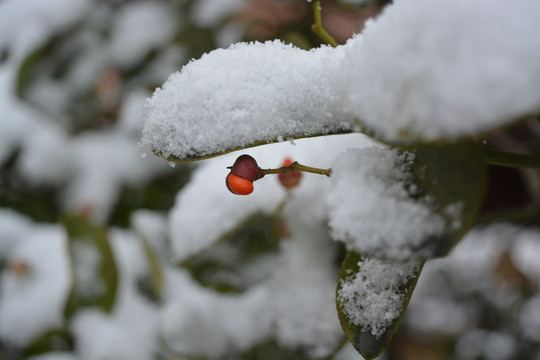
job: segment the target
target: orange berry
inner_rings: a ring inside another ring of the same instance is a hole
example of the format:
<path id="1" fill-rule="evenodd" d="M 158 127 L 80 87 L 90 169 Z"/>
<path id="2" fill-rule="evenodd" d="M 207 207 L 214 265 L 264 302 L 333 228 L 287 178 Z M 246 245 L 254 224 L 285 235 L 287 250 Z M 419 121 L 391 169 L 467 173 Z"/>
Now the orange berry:
<path id="1" fill-rule="evenodd" d="M 234 174 L 231 172 L 226 178 L 226 185 L 229 190 L 234 194 L 241 195 L 247 195 L 253 192 L 254 187 L 253 182 L 249 180 Z"/>
<path id="2" fill-rule="evenodd" d="M 290 189 L 297 186 L 299 183 L 302 177 L 302 172 L 300 171 L 293 171 L 291 172 L 287 172 L 278 174 L 278 178 L 283 187 L 287 188 L 285 189 Z M 293 162 L 290 158 L 286 158 L 281 166 L 286 167 L 290 166 Z"/>

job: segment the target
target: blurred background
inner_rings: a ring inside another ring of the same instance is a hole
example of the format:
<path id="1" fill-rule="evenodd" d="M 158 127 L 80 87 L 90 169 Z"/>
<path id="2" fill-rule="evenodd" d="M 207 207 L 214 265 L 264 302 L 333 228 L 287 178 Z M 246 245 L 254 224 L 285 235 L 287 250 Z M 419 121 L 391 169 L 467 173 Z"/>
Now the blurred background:
<path id="1" fill-rule="evenodd" d="M 312 33 L 313 13 L 310 2 L 296 0 L 0 0 L 0 359 L 248 359 L 311 358 L 361 359 L 349 347 L 318 357 L 299 347 L 287 347 L 272 339 L 235 352 L 191 354 L 176 351 L 162 342 L 160 320 L 170 312 L 164 311 L 166 267 L 178 266 L 171 259 L 167 220 L 176 196 L 192 180 L 198 164 L 172 166 L 152 155 L 144 156 L 136 147 L 141 134 L 144 100 L 185 64 L 214 49 L 227 47 L 234 42 L 278 39 L 305 49 L 321 46 L 321 40 Z M 448 258 L 428 262 L 404 322 L 383 359 L 484 359 L 495 360 L 540 359 L 540 206 L 540 178 L 538 172 L 490 167 L 492 178 L 482 216 L 483 221 L 501 220 L 497 226 L 478 226 Z M 280 223 L 269 215 L 254 216 L 227 237 L 228 245 L 243 249 L 240 256 L 222 248 L 182 264 L 199 285 L 226 294 L 243 292 L 242 286 L 214 276 L 229 254 L 232 262 L 245 261 L 244 255 L 275 250 Z M 360 33 L 367 20 L 378 15 L 388 0 L 322 1 L 323 25 L 341 45 L 355 33 Z M 478 137 L 478 141 L 493 148 L 539 154 L 540 125 L 535 118 L 503 130 Z"/>

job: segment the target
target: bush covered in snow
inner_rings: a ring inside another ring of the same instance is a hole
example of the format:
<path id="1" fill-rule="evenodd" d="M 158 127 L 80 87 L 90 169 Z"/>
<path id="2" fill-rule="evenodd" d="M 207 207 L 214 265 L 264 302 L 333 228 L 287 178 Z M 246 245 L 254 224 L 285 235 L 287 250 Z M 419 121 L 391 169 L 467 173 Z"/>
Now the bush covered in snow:
<path id="1" fill-rule="evenodd" d="M 354 1 L 322 2 L 322 25 L 319 2 L 261 0 L 141 1 L 5 0 L 0 7 L 0 359 L 304 359 L 441 358 L 503 360 L 540 358 L 540 118 L 540 3 L 534 0 L 442 0 Z M 252 178 L 231 167 L 242 153 L 257 160 Z M 250 186 L 245 197 L 230 193 L 229 172 Z M 321 44 L 321 24 L 340 44 Z"/>

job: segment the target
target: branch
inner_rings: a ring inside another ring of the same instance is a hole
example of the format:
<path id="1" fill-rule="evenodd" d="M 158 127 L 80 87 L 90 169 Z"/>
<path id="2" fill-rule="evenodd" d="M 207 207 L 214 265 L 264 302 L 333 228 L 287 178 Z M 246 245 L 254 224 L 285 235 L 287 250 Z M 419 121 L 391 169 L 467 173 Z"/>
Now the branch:
<path id="1" fill-rule="evenodd" d="M 320 1 L 318 0 L 313 2 L 314 15 L 314 19 L 315 23 L 312 26 L 312 31 L 320 37 L 325 43 L 334 47 L 338 46 L 337 42 L 333 39 L 331 35 L 327 33 L 322 24 L 321 11 Z"/>
<path id="2" fill-rule="evenodd" d="M 259 169 L 260 173 L 265 175 L 270 174 L 279 174 L 288 172 L 299 171 L 313 173 L 327 176 L 329 177 L 332 172 L 331 168 L 327 169 L 323 169 L 311 167 L 300 164 L 297 162 L 293 162 L 290 166 L 283 167 L 272 169 Z"/>
<path id="3" fill-rule="evenodd" d="M 484 148 L 483 150 L 486 161 L 487 164 L 492 165 L 512 167 L 527 168 L 540 169 L 540 157 L 532 155 L 514 153 L 510 153 L 494 150 Z"/>

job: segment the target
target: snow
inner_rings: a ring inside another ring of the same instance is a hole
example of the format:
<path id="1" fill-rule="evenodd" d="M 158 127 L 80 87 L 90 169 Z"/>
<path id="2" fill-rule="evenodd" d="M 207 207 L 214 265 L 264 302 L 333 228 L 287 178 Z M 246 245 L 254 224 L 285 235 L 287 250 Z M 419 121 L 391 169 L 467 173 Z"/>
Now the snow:
<path id="1" fill-rule="evenodd" d="M 133 66 L 142 60 L 147 55 L 149 51 L 168 43 L 175 35 L 178 24 L 178 17 L 170 7 L 158 2 L 148 1 L 139 1 L 137 2 L 129 3 L 121 7 L 118 13 L 111 32 L 110 56 L 115 63 L 128 68 Z"/>
<path id="2" fill-rule="evenodd" d="M 519 323 L 525 337 L 534 341 L 540 341 L 540 297 L 538 295 L 528 300 L 523 305 L 523 306 L 519 315 Z"/>
<path id="3" fill-rule="evenodd" d="M 6 262 L 10 270 L 1 272 L 0 284 L 0 338 L 18 346 L 26 346 L 38 336 L 49 330 L 61 328 L 63 321 L 63 310 L 71 285 L 71 279 L 65 234 L 62 228 L 56 225 L 27 225 L 26 220 L 21 219 L 18 239 L 8 251 Z M 24 266 L 28 270 L 16 271 L 18 265 Z M 14 215 L 7 214 L 10 218 Z"/>
<path id="4" fill-rule="evenodd" d="M 455 336 L 457 340 L 455 354 L 456 358 L 465 359 L 481 358 L 492 359 L 514 359 L 521 343 L 517 343 L 518 339 L 535 342 L 540 338 L 540 301 L 536 290 L 529 297 L 520 295 L 520 281 L 532 281 L 531 285 L 535 290 L 538 271 L 538 261 L 532 261 L 538 253 L 534 252 L 540 238 L 539 228 L 522 228 L 515 225 L 502 223 L 481 227 L 477 227 L 470 231 L 447 257 L 428 261 L 425 266 L 408 308 L 404 322 L 406 326 L 419 336 L 431 336 L 438 334 L 445 336 Z M 501 260 L 510 254 L 513 264 L 522 274 L 514 273 L 514 277 L 501 277 Z M 495 313 L 502 317 L 497 324 L 486 329 L 485 323 L 486 319 L 492 319 Z"/>
<path id="5" fill-rule="evenodd" d="M 401 153 L 397 150 L 377 147 L 349 150 L 338 156 L 332 166 L 333 170 L 332 176 L 333 186 L 327 198 L 329 222 L 333 238 L 345 242 L 349 249 L 379 257 L 402 259 L 416 257 L 429 256 L 429 249 L 422 247 L 426 239 L 444 232 L 446 228 L 444 220 L 430 208 L 430 199 L 425 196 L 418 199 L 413 198 L 415 185 L 411 183 L 411 174 L 407 171 L 415 155 L 407 152 Z"/>
<path id="6" fill-rule="evenodd" d="M 349 110 L 377 137 L 390 142 L 445 139 L 468 135 L 504 124 L 513 119 L 540 110 L 540 37 L 532 35 L 540 32 L 540 2 L 533 0 L 526 0 L 510 3 L 504 0 L 482 0 L 478 1 L 458 0 L 416 1 L 411 1 L 397 1 L 374 20 L 368 21 L 362 35 L 354 37 L 346 46 L 341 67 L 336 70 L 337 87 L 341 86 Z"/>
<path id="7" fill-rule="evenodd" d="M 45 2 L 40 0 L 9 0 L 0 2 L 0 48 L 8 47 L 10 57 L 20 60 L 30 52 L 42 45 L 50 36 L 68 27 L 83 16 L 89 9 L 91 2 L 87 0 L 49 0 Z"/>
<path id="8" fill-rule="evenodd" d="M 324 222 L 324 198 L 309 196 L 314 193 L 325 193 L 329 184 L 320 183 L 318 187 L 314 186 L 301 186 L 295 194 L 296 200 L 287 204 L 283 211 L 283 217 L 291 235 L 280 242 L 280 258 L 274 266 L 273 274 L 269 284 L 271 297 L 268 305 L 275 327 L 275 335 L 279 343 L 294 349 L 303 349 L 309 358 L 325 358 L 334 352 L 344 338 L 337 316 L 335 301 L 335 289 L 338 270 L 334 260 L 337 255 L 337 246 L 330 238 Z M 314 211 L 307 211 L 304 209 L 320 209 L 318 214 Z"/>
<path id="9" fill-rule="evenodd" d="M 341 110 L 341 99 L 335 96 L 325 69 L 335 66 L 341 54 L 327 47 L 306 51 L 276 41 L 263 43 L 238 43 L 227 49 L 218 49 L 184 66 L 180 72 L 172 74 L 164 85 L 155 92 L 145 105 L 145 126 L 140 146 L 145 150 L 157 152 L 164 157 L 174 156 L 180 159 L 213 155 L 258 142 L 273 142 L 279 137 L 285 138 L 299 134 L 305 136 L 349 131 L 353 128 Z"/>
<path id="10" fill-rule="evenodd" d="M 131 217 L 131 224 L 134 231 L 137 236 L 143 239 L 152 249 L 155 252 L 164 260 L 170 258 L 169 248 L 167 240 L 167 218 L 165 214 L 142 209 L 134 212 Z"/>
<path id="11" fill-rule="evenodd" d="M 78 212 L 82 209 L 90 209 L 92 218 L 102 222 L 107 218 L 123 185 L 135 185 L 143 183 L 153 175 L 155 171 L 163 172 L 168 166 L 154 158 L 143 159 L 137 151 L 135 142 L 130 138 L 112 131 L 106 133 L 100 132 L 88 132 L 81 136 L 73 139 L 69 143 L 72 180 L 65 190 L 63 202 L 66 210 Z M 34 155 L 39 158 L 39 154 Z"/>
<path id="12" fill-rule="evenodd" d="M 155 175 L 169 170 L 165 163 L 154 157 L 142 159 L 137 150 L 136 137 L 141 126 L 140 117 L 133 117 L 135 107 L 141 112 L 144 96 L 137 92 L 127 98 L 124 112 L 117 127 L 108 132 L 90 131 L 69 139 L 67 132 L 51 119 L 34 111 L 28 106 L 16 100 L 6 91 L 3 98 L 0 88 L 0 106 L 3 102 L 6 106 L 0 108 L 5 115 L 0 118 L 0 141 L 5 139 L 0 150 L 0 160 L 5 160 L 16 147 L 22 146 L 17 166 L 27 181 L 33 184 L 65 184 L 61 201 L 64 209 L 71 211 L 89 210 L 92 217 L 99 221 L 104 221 L 108 216 L 123 185 L 137 185 L 145 182 Z M 6 79 L 4 90 L 9 88 L 9 79 Z M 36 131 L 28 132 L 29 127 Z"/>
<path id="13" fill-rule="evenodd" d="M 263 337 L 274 336 L 281 345 L 296 349 L 302 349 L 312 358 L 324 357 L 336 350 L 343 336 L 337 317 L 335 306 L 335 281 L 338 269 L 334 259 L 337 244 L 331 240 L 326 225 L 325 195 L 333 184 L 327 177 L 305 173 L 300 187 L 294 189 L 282 211 L 290 237 L 282 239 L 278 256 L 268 259 L 272 263 L 264 268 L 249 268 L 254 272 L 268 271 L 269 275 L 261 278 L 254 288 L 265 294 L 257 297 L 259 304 L 242 305 L 248 296 L 253 299 L 252 288 L 240 296 L 219 296 L 207 290 L 199 294 L 201 290 L 185 279 L 170 285 L 167 297 L 171 304 L 166 306 L 164 330 L 169 346 L 181 352 L 211 356 L 229 349 L 224 344 L 240 349 L 239 340 L 228 339 L 235 328 L 227 321 L 232 315 L 244 320 L 244 314 L 234 312 L 245 308 L 258 314 L 254 316 L 269 327 L 252 332 Z M 189 183 L 179 192 L 169 218 L 169 236 L 179 261 L 206 249 L 251 214 L 258 211 L 272 213 L 287 195 L 276 177 L 269 176 L 255 182 L 255 192 L 248 197 L 241 197 L 230 194 L 224 184 L 227 168 L 243 151 L 200 162 Z M 287 155 L 301 163 L 326 168 L 335 156 L 348 147 L 368 146 L 373 143 L 359 133 L 298 140 L 295 145 L 285 142 L 249 149 L 261 168 L 277 167 Z M 178 289 L 176 294 L 170 294 L 171 288 Z M 225 316 L 222 312 L 232 313 Z"/>
<path id="14" fill-rule="evenodd" d="M 34 230 L 32 221 L 26 217 L 10 209 L 4 208 L 0 208 L 0 229 L 3 229 L 0 233 L 0 261 L 5 260 L 4 258 L 11 252 L 13 248 L 17 246 L 21 239 L 31 236 Z"/>
<path id="15" fill-rule="evenodd" d="M 403 263 L 365 257 L 358 263 L 359 271 L 341 280 L 337 294 L 337 299 L 340 304 L 347 319 L 353 324 L 361 326 L 377 338 L 381 337 L 392 323 L 401 315 L 403 303 L 406 299 L 403 298 L 403 291 L 399 290 L 416 274 L 419 264 L 414 262 Z"/>
<path id="16" fill-rule="evenodd" d="M 207 54 L 176 73 L 147 101 L 146 85 L 160 83 L 184 61 L 185 50 L 170 43 L 181 24 L 169 4 L 144 1 L 108 4 L 79 0 L 0 0 L 0 5 L 0 111 L 0 164 L 15 158 L 14 171 L 27 186 L 51 186 L 61 191 L 60 205 L 65 212 L 85 211 L 94 220 L 105 223 L 123 187 L 140 185 L 170 171 L 167 162 L 151 156 L 142 159 L 135 146 L 143 130 L 142 149 L 182 157 L 210 155 L 257 142 L 281 142 L 236 152 L 199 163 L 189 183 L 179 193 L 169 214 L 140 211 L 133 215 L 131 230 L 111 230 L 111 242 L 120 273 L 117 301 L 110 315 L 94 309 L 78 309 L 71 320 L 62 315 L 72 279 L 65 230 L 58 224 L 39 224 L 9 209 L 0 209 L 0 263 L 5 264 L 0 281 L 0 342 L 23 347 L 47 330 L 66 326 L 75 340 L 73 353 L 49 353 L 32 359 L 147 359 L 161 356 L 159 339 L 174 352 L 219 358 L 273 338 L 282 346 L 300 349 L 313 358 L 329 356 L 342 339 L 334 303 L 336 243 L 330 237 L 346 242 L 347 247 L 394 259 L 419 255 L 413 250 L 421 238 L 438 233 L 446 224 L 431 211 L 429 199 L 411 200 L 413 189 L 407 167 L 413 157 L 385 148 L 354 149 L 374 144 L 364 136 L 355 134 L 289 141 L 291 136 L 359 130 L 361 122 L 366 132 L 389 142 L 450 139 L 495 127 L 539 109 L 540 39 L 539 4 L 531 0 L 509 3 L 499 0 L 397 1 L 345 46 L 304 51 L 278 42 L 239 44 Z M 507 253 L 522 276 L 540 285 L 538 231 L 502 226 L 472 231 L 448 258 L 429 262 L 410 307 L 408 325 L 417 331 L 458 336 L 457 350 L 466 356 L 499 359 L 513 358 L 519 346 L 507 329 L 470 331 L 482 325 L 480 314 L 469 299 L 481 299 L 493 307 L 515 315 L 514 329 L 526 341 L 537 342 L 540 337 L 539 294 L 522 300 L 514 282 L 496 283 L 493 273 L 503 253 Z M 282 215 L 291 236 L 281 241 L 278 254 L 247 266 L 252 286 L 240 295 L 223 295 L 196 284 L 187 272 L 164 263 L 183 259 L 206 249 L 254 212 L 272 213 L 287 196 Z M 359 274 L 349 277 L 339 295 L 343 299 L 364 299 L 368 305 L 346 309 L 349 316 L 378 336 L 399 315 L 401 302 L 394 289 L 408 280 L 415 265 L 366 258 Z M 136 65 L 153 49 L 169 46 L 141 74 L 122 82 L 120 118 L 103 128 L 71 134 L 67 107 L 74 102 L 73 93 L 90 91 L 99 75 L 112 63 L 126 68 Z M 253 195 L 243 198 L 228 193 L 224 185 L 227 168 L 241 152 L 254 155 L 262 168 L 277 167 L 286 155 L 310 166 L 335 169 L 331 178 L 306 173 L 300 186 L 287 195 L 273 176 L 257 181 Z M 60 50 L 74 54 L 63 80 L 54 79 L 46 66 L 29 89 L 26 100 L 16 96 L 16 74 L 24 58 L 75 23 L 82 25 Z M 151 274 L 138 235 L 146 239 L 158 255 L 165 272 L 164 306 L 148 301 L 137 286 Z M 194 3 L 192 15 L 199 26 L 216 26 L 245 2 L 208 0 Z M 76 273 L 90 281 L 98 255 L 73 246 L 86 273 Z M 240 29 L 229 23 L 216 37 L 220 46 L 239 38 Z M 339 359 L 360 358 L 350 346 L 340 352 Z M 459 202 L 447 208 L 448 215 L 459 213 Z M 24 263 L 28 271 L 16 268 Z"/>
<path id="17" fill-rule="evenodd" d="M 119 280 L 115 305 L 110 315 L 95 309 L 83 309 L 77 312 L 71 323 L 71 328 L 77 340 L 76 353 L 81 360 L 97 360 L 105 358 L 144 360 L 152 357 L 157 346 L 158 310 L 155 305 L 140 296 L 136 287 L 137 282 L 146 271 L 147 265 L 141 246 L 131 232 L 119 230 L 114 230 L 109 233 L 112 249 L 118 266 Z"/>
<path id="18" fill-rule="evenodd" d="M 169 288 L 178 289 L 176 294 L 169 294 L 169 301 L 161 312 L 161 329 L 164 344 L 176 354 L 193 355 L 200 355 L 212 358 L 220 358 L 223 354 L 245 350 L 269 336 L 270 324 L 266 304 L 269 295 L 265 287 L 255 287 L 239 295 L 222 295 L 201 287 L 196 284 L 183 272 L 169 270 L 167 274 Z"/>
<path id="19" fill-rule="evenodd" d="M 211 27 L 217 25 L 229 16 L 233 14 L 243 6 L 248 3 L 244 0 L 199 0 L 193 4 L 191 15 L 191 17 L 195 24 L 202 27 Z"/>
<path id="20" fill-rule="evenodd" d="M 182 159 L 212 155 L 256 143 L 274 141 L 279 137 L 303 136 L 355 130 L 356 120 L 367 133 L 389 142 L 428 141 L 466 136 L 498 126 L 540 109 L 540 38 L 530 35 L 540 32 L 539 22 L 540 4 L 534 0 L 524 0 L 509 7 L 504 0 L 460 1 L 446 0 L 427 2 L 417 1 L 398 1 L 389 7 L 376 20 L 368 22 L 364 33 L 351 39 L 347 44 L 334 49 L 327 47 L 305 51 L 277 42 L 237 44 L 227 49 L 216 50 L 188 64 L 180 72 L 174 73 L 146 104 L 145 119 L 146 123 L 141 142 L 142 149 Z"/>

